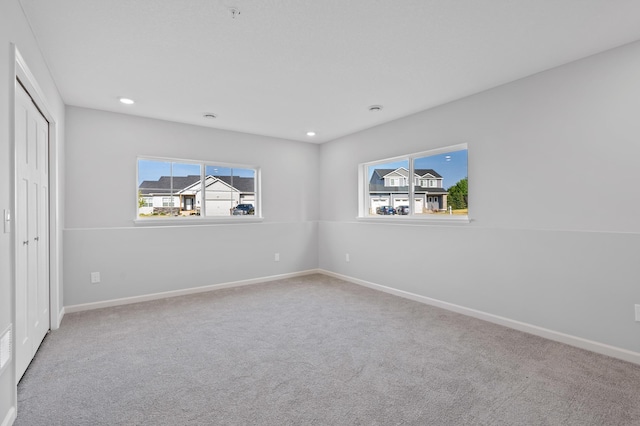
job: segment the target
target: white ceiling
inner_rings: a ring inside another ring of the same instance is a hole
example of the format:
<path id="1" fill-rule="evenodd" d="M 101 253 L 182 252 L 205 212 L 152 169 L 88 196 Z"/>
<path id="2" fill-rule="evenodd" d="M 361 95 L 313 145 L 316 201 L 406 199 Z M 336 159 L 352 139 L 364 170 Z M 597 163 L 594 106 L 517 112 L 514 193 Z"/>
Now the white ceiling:
<path id="1" fill-rule="evenodd" d="M 66 104 L 309 142 L 324 142 L 512 81 L 592 54 L 640 39 L 640 0 L 193 0 L 20 0 Z M 117 102 L 122 95 L 137 100 L 129 107 Z M 385 109 L 376 113 L 367 111 L 371 104 L 382 104 Z M 212 120 L 201 117 L 204 112 L 213 112 L 219 117 Z M 228 8 L 235 7 L 241 12 L 234 19 Z M 313 139 L 305 135 L 310 129 L 318 133 Z"/>

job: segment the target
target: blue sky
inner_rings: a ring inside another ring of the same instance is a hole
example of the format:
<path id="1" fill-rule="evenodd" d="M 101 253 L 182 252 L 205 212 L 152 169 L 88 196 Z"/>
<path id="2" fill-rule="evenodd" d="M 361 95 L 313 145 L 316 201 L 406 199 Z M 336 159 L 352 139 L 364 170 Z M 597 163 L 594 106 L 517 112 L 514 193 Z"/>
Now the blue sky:
<path id="1" fill-rule="evenodd" d="M 443 187 L 447 189 L 455 184 L 462 179 L 468 176 L 467 168 L 468 162 L 468 150 L 461 150 L 415 159 L 414 169 L 432 169 L 438 173 L 443 177 Z M 370 166 L 368 175 L 370 179 L 373 170 L 377 168 L 382 169 L 393 169 L 401 167 L 409 169 L 408 160 L 392 162 Z"/>
<path id="2" fill-rule="evenodd" d="M 138 185 L 146 180 L 156 181 L 162 176 L 170 176 L 173 168 L 173 176 L 201 175 L 200 164 L 186 163 L 173 163 L 163 161 L 138 159 Z M 210 165 L 206 165 L 206 175 L 230 176 L 232 172 L 234 176 L 245 177 L 254 177 L 254 171 L 249 169 L 233 168 Z"/>

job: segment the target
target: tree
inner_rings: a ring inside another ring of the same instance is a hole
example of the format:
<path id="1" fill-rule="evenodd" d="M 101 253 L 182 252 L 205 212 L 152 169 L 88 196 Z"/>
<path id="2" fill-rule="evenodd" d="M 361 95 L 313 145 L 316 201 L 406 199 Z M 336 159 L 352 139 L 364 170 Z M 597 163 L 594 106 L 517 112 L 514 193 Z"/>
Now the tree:
<path id="1" fill-rule="evenodd" d="M 448 189 L 449 194 L 448 197 L 448 205 L 453 209 L 465 209 L 469 206 L 467 205 L 468 195 L 468 179 L 466 176 Z"/>

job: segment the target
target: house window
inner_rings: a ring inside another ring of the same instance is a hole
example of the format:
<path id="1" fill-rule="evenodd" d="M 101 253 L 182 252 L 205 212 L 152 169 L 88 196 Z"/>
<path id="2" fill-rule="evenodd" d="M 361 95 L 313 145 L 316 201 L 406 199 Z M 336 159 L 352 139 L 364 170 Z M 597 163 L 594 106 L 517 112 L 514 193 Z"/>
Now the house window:
<path id="1" fill-rule="evenodd" d="M 246 168 L 238 168 L 228 167 L 221 165 L 207 165 L 206 170 L 204 215 L 221 217 L 233 215 L 255 215 L 255 206 L 253 205 L 255 198 L 255 170 Z"/>
<path id="2" fill-rule="evenodd" d="M 258 167 L 220 163 L 143 158 L 139 158 L 137 165 L 138 219 L 175 218 L 187 218 L 195 220 L 206 218 L 233 218 L 250 215 L 254 217 L 259 214 L 257 205 Z"/>
<path id="3" fill-rule="evenodd" d="M 468 219 L 468 180 L 467 176 L 468 150 L 466 143 L 439 149 L 411 154 L 400 157 L 360 164 L 359 218 L 383 217 L 388 220 L 393 217 L 401 218 L 430 219 Z M 413 200 L 413 204 L 407 208 L 408 200 Z M 413 182 L 412 186 L 407 184 Z"/>

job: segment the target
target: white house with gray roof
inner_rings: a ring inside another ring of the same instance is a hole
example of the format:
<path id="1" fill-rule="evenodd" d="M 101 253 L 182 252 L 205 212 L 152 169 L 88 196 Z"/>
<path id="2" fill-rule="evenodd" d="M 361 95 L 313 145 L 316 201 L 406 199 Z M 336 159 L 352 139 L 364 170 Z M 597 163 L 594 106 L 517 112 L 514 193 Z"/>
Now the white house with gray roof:
<path id="1" fill-rule="evenodd" d="M 209 175 L 205 177 L 203 197 L 203 186 L 199 175 L 178 176 L 162 176 L 156 181 L 143 181 L 139 186 L 139 202 L 138 215 L 180 215 L 185 216 L 202 214 L 203 199 L 205 200 L 204 211 L 205 216 L 229 216 L 238 204 L 255 204 L 255 191 L 254 178 L 250 177 L 224 176 L 215 176 Z"/>
<path id="2" fill-rule="evenodd" d="M 414 214 L 422 214 L 447 210 L 447 198 L 448 192 L 443 187 L 443 177 L 432 169 L 415 169 L 412 179 L 409 176 L 409 172 L 405 167 L 393 169 L 375 169 L 371 176 L 369 186 L 369 202 L 371 214 L 375 214 L 378 207 L 389 206 L 396 208 L 400 206 L 410 206 Z M 413 204 L 409 203 L 409 180 L 414 186 L 414 197 Z"/>

